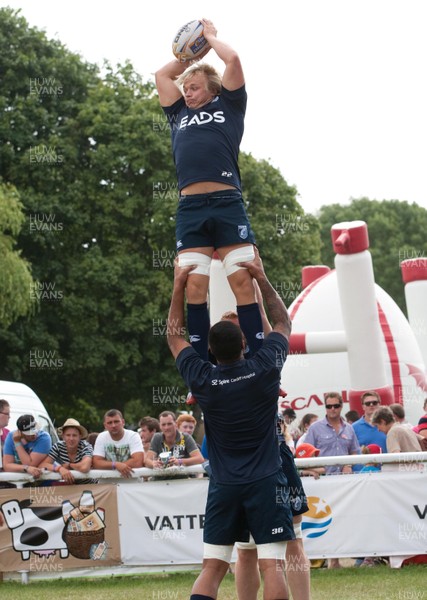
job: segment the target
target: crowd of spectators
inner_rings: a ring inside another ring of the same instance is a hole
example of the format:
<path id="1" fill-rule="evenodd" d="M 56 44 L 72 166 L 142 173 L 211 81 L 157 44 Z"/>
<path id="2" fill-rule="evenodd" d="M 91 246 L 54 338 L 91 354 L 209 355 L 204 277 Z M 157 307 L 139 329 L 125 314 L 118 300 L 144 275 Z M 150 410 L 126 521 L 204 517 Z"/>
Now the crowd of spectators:
<path id="1" fill-rule="evenodd" d="M 15 473 L 27 473 L 37 480 L 44 471 L 57 472 L 65 483 L 89 483 L 94 479 L 74 479 L 73 471 L 86 473 L 92 469 L 117 471 L 117 476 L 131 478 L 134 469 L 144 466 L 155 470 L 207 463 L 207 452 L 194 438 L 198 423 L 191 413 L 183 413 L 177 416 L 172 411 L 164 411 L 158 418 L 147 416 L 140 419 L 137 432 L 125 428 L 125 421 L 121 412 L 115 409 L 106 412 L 103 420 L 104 432 L 90 432 L 75 419 L 70 418 L 57 430 L 61 440 L 53 445 L 50 436 L 39 428 L 32 415 L 23 415 L 17 420 L 16 429 L 9 432 L 10 404 L 5 400 L 0 398 L 0 471 Z M 329 392 L 324 396 L 325 416 L 322 420 L 315 413 L 306 413 L 297 424 L 296 411 L 287 407 L 281 415 L 285 439 L 295 458 L 308 458 L 314 456 L 337 456 L 357 454 L 375 454 L 395 452 L 416 452 L 427 450 L 427 399 L 422 407 L 425 412 L 415 427 L 407 422 L 403 406 L 397 403 L 386 406 L 381 406 L 381 399 L 377 392 L 368 390 L 360 396 L 363 415 L 352 409 L 343 415 L 343 397 L 337 392 Z M 301 469 L 300 475 L 317 478 L 321 475 L 375 471 L 381 471 L 381 464 L 373 463 Z M 2 481 L 0 487 L 9 487 L 9 483 Z M 165 452 L 169 456 L 164 460 Z"/>
<path id="2" fill-rule="evenodd" d="M 204 463 L 200 448 L 193 436 L 197 423 L 195 417 L 188 413 L 182 414 L 177 418 L 172 411 L 165 411 L 157 418 L 146 416 L 139 420 L 138 432 L 126 428 L 122 413 L 115 408 L 106 412 L 103 419 L 103 432 L 90 432 L 75 419 L 69 417 L 57 431 L 60 440 L 53 443 L 50 435 L 40 428 L 33 415 L 29 414 L 21 415 L 16 422 L 16 429 L 10 431 L 7 427 L 10 417 L 10 406 L 7 400 L 0 399 L 0 472 L 21 473 L 29 474 L 36 481 L 49 472 L 59 474 L 63 482 L 67 484 L 95 483 L 94 479 L 75 478 L 73 472 L 87 473 L 91 470 L 111 470 L 116 472 L 115 476 L 129 478 L 133 476 L 134 470 L 144 466 L 155 469 L 176 466 L 178 467 Z M 159 459 L 159 455 L 165 452 L 169 454 L 167 464 Z M 0 487 L 10 487 L 11 483 L 0 481 Z"/>

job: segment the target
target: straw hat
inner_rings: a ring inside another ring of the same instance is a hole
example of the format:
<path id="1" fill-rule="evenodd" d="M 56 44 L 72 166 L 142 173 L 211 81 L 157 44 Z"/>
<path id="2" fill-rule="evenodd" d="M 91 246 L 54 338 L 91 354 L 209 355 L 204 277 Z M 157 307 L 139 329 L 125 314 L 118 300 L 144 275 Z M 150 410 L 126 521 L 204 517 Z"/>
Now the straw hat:
<path id="1" fill-rule="evenodd" d="M 72 418 L 68 418 L 63 425 L 63 426 L 58 428 L 58 432 L 61 436 L 67 427 L 73 427 L 79 430 L 80 434 L 82 438 L 83 439 L 87 438 L 88 434 L 88 432 L 85 427 L 81 426 L 79 422 L 76 420 Z"/>

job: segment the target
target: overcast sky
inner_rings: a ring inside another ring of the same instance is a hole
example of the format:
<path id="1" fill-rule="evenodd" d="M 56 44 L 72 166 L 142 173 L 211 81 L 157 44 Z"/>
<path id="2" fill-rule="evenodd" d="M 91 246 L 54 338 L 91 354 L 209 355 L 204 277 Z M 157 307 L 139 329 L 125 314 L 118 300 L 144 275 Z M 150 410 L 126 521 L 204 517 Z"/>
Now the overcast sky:
<path id="1" fill-rule="evenodd" d="M 279 169 L 288 183 L 297 187 L 300 203 L 306 211 L 315 213 L 322 204 L 348 203 L 351 198 L 390 199 L 407 200 L 427 208 L 427 65 L 426 0 L 264 0 L 250 7 L 244 2 L 182 3 L 169 0 L 124 0 L 107 2 L 103 0 L 0 0 L 0 6 L 20 7 L 29 24 L 46 30 L 49 38 L 55 38 L 88 61 L 100 63 L 106 58 L 114 64 L 130 59 L 137 71 L 148 80 L 154 71 L 172 58 L 171 45 L 176 30 L 187 21 L 203 17 L 213 19 L 220 37 L 239 50 L 244 67 L 249 98 L 245 133 L 241 148 L 258 159 L 266 159 Z M 209 54 L 206 60 L 220 66 Z"/>

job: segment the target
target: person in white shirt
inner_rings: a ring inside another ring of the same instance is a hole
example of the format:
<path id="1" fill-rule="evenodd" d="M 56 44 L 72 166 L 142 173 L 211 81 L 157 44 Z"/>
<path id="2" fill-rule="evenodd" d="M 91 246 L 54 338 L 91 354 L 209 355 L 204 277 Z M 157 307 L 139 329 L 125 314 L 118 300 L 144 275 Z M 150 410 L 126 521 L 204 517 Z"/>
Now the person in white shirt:
<path id="1" fill-rule="evenodd" d="M 122 477 L 132 478 L 133 469 L 143 467 L 144 463 L 144 456 L 142 442 L 138 433 L 124 428 L 125 422 L 122 414 L 119 410 L 113 409 L 107 412 L 104 417 L 104 423 L 105 431 L 99 434 L 96 440 L 95 445 L 93 459 L 93 468 L 103 470 L 117 470 Z"/>

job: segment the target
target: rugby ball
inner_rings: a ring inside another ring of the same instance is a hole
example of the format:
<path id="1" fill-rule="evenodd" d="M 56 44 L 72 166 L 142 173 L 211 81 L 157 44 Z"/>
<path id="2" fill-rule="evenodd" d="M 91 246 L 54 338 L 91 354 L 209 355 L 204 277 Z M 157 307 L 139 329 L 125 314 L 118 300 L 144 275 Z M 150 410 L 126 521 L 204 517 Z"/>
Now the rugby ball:
<path id="1" fill-rule="evenodd" d="M 193 60 L 197 58 L 205 51 L 209 44 L 203 34 L 204 28 L 202 23 L 198 20 L 193 20 L 180 27 L 173 40 L 172 47 L 172 51 L 176 58 L 182 62 Z"/>

